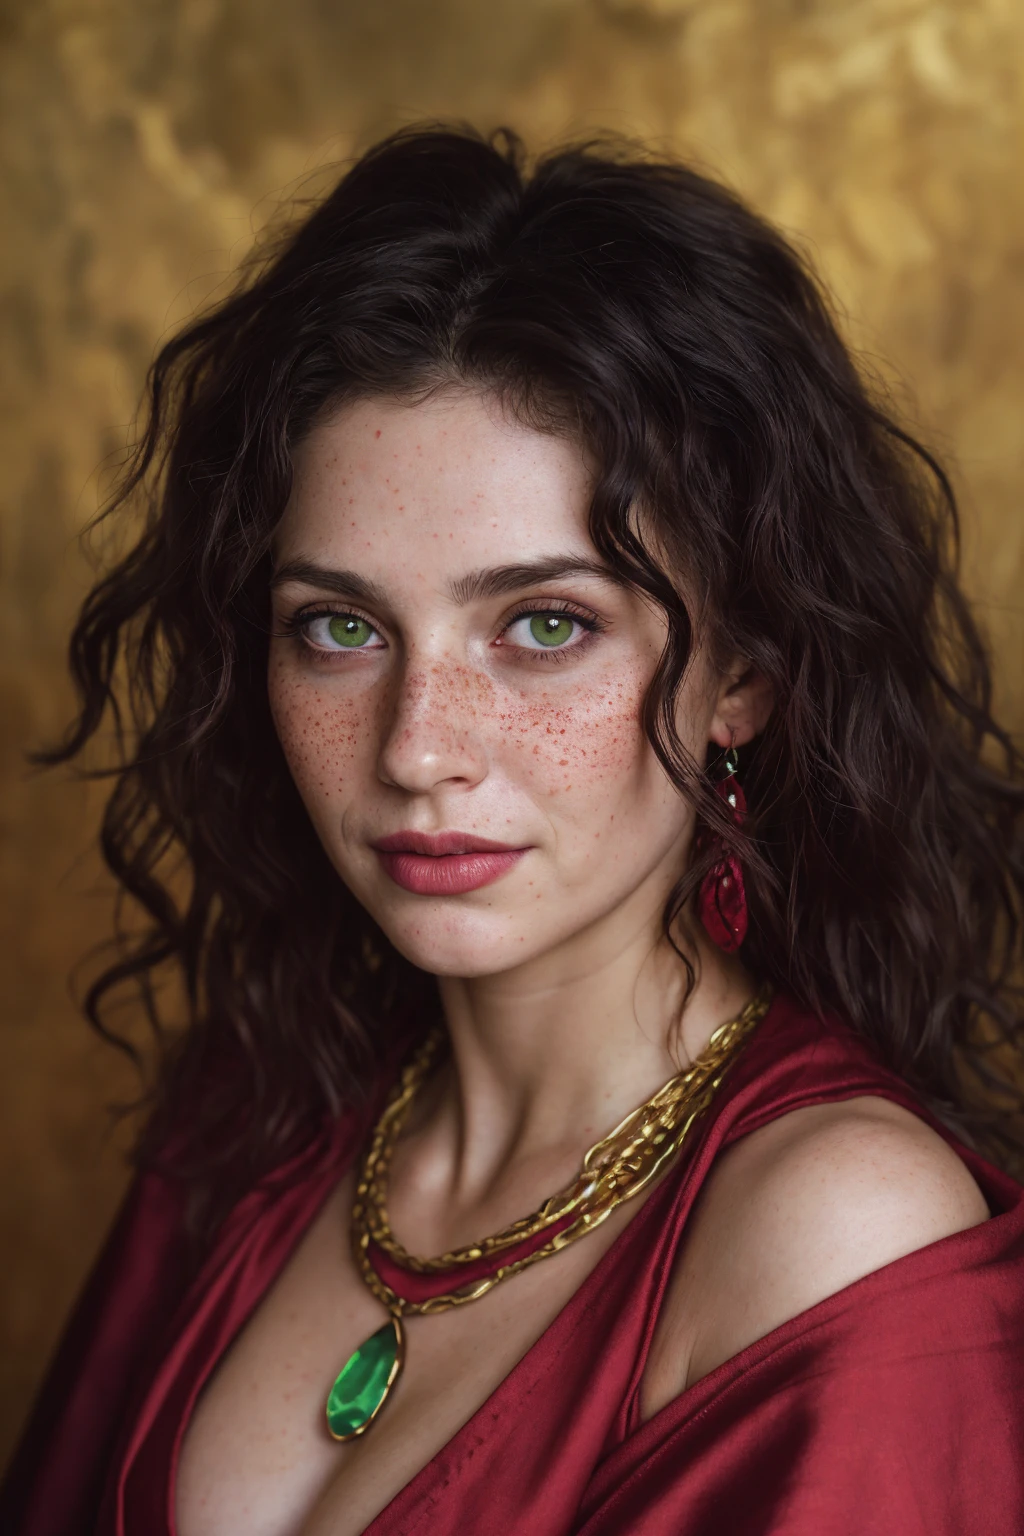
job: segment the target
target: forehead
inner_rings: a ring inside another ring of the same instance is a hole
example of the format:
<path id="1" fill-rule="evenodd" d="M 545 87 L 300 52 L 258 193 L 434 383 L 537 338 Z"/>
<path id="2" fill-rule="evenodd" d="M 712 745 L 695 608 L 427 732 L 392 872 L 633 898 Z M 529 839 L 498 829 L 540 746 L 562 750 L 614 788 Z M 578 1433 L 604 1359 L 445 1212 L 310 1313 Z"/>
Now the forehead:
<path id="1" fill-rule="evenodd" d="M 278 558 L 329 555 L 366 568 L 414 567 L 423 575 L 563 552 L 593 554 L 586 521 L 592 480 L 582 447 L 570 439 L 534 429 L 503 412 L 494 398 L 462 390 L 444 392 L 417 404 L 386 398 L 347 404 L 315 427 L 294 453 L 294 488 L 275 540 Z"/>

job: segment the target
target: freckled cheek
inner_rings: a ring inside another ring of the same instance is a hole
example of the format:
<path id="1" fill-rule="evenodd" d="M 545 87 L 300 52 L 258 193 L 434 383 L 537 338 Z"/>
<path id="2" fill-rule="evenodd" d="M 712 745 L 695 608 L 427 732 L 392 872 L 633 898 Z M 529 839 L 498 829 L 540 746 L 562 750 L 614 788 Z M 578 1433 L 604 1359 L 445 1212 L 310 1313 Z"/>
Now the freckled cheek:
<path id="1" fill-rule="evenodd" d="M 541 708 L 517 713 L 505 737 L 514 756 L 515 772 L 533 793 L 585 795 L 589 791 L 598 798 L 613 797 L 627 784 L 634 782 L 649 764 L 650 752 L 640 721 L 642 692 L 622 687 L 582 706 Z"/>
<path id="2" fill-rule="evenodd" d="M 376 709 L 372 697 L 340 694 L 272 670 L 269 681 L 270 706 L 277 732 L 296 785 L 305 799 L 334 798 L 362 774 L 373 755 Z"/>

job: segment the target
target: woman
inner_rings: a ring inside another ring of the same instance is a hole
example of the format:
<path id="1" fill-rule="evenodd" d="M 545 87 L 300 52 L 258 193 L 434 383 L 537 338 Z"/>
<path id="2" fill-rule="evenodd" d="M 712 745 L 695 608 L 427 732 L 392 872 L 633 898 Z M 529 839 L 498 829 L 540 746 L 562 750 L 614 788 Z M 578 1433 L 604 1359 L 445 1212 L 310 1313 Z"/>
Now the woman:
<path id="1" fill-rule="evenodd" d="M 155 977 L 167 961 L 184 977 L 188 1028 L 168 1044 L 132 1192 L 68 1333 L 9 1482 L 12 1529 L 271 1536 L 489 1532 L 1006 1533 L 1024 1528 L 1022 1190 L 975 1147 L 1010 1158 L 1016 1133 L 1021 787 L 1016 751 L 990 718 L 984 654 L 950 570 L 956 511 L 943 473 L 865 392 L 812 282 L 786 243 L 722 189 L 684 169 L 603 145 L 554 154 L 527 173 L 516 140 L 428 129 L 385 141 L 222 304 L 165 347 L 152 372 L 149 422 L 117 506 L 148 496 L 146 526 L 86 601 L 71 647 L 83 711 L 55 761 L 80 753 L 126 688 L 131 721 L 103 831 L 108 862 L 153 923 L 88 999 L 97 1023 L 108 988 L 135 977 L 158 1024 Z"/>

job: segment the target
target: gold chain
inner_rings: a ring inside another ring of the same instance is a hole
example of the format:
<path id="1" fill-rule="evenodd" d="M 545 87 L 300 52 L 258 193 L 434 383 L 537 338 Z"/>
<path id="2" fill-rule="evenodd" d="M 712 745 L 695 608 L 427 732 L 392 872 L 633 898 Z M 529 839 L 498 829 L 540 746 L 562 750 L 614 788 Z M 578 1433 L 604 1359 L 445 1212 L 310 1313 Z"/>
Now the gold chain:
<path id="1" fill-rule="evenodd" d="M 719 1026 L 692 1065 L 667 1083 L 587 1151 L 577 1178 L 534 1212 L 479 1242 L 429 1259 L 410 1255 L 390 1231 L 386 1200 L 389 1172 L 394 1148 L 415 1095 L 436 1062 L 445 1037 L 442 1029 L 431 1032 L 408 1062 L 376 1126 L 356 1190 L 351 1229 L 354 1254 L 365 1283 L 394 1315 L 437 1313 L 479 1298 L 506 1278 L 564 1248 L 601 1224 L 617 1206 L 644 1190 L 679 1149 L 693 1123 L 708 1108 L 732 1058 L 768 1009 L 773 993 L 766 983 L 738 1016 Z M 498 1254 L 558 1224 L 558 1231 L 526 1256 L 502 1264 L 491 1274 L 465 1283 L 444 1294 L 415 1303 L 402 1298 L 383 1281 L 374 1268 L 368 1250 L 371 1241 L 403 1268 L 419 1274 L 440 1273 Z"/>

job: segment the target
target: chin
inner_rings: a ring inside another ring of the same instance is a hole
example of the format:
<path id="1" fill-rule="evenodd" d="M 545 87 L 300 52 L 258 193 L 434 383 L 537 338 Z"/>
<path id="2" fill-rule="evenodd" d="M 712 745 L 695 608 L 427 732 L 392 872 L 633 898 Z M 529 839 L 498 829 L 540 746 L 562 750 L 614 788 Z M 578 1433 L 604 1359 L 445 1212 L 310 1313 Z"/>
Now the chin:
<path id="1" fill-rule="evenodd" d="M 429 974 L 469 979 L 498 974 L 530 960 L 553 946 L 551 933 L 527 932 L 511 920 L 492 911 L 485 915 L 451 911 L 447 913 L 435 909 L 432 913 L 425 912 L 421 920 L 395 920 L 395 913 L 376 911 L 373 915 L 396 949 L 415 966 Z"/>

